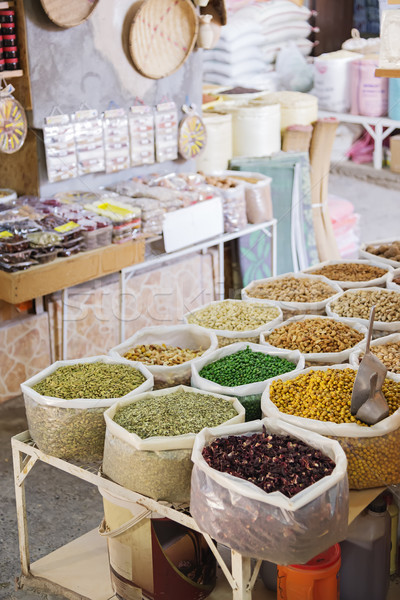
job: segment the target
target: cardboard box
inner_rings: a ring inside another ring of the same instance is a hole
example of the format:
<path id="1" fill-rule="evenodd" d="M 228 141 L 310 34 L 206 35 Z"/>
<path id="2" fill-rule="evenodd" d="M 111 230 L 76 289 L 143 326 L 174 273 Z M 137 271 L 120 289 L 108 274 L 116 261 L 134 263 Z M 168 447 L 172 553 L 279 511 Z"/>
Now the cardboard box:
<path id="1" fill-rule="evenodd" d="M 12 304 L 16 304 L 46 295 L 65 288 L 74 286 L 118 271 L 133 264 L 144 261 L 145 246 L 144 241 L 134 241 L 121 244 L 114 244 L 90 251 L 77 254 L 68 258 L 61 258 L 49 263 L 32 267 L 24 271 L 9 273 L 0 270 L 0 299 Z"/>
<path id="2" fill-rule="evenodd" d="M 219 235 L 224 232 L 224 226 L 222 202 L 220 198 L 215 198 L 210 200 L 206 200 L 185 208 L 170 213 L 166 213 L 164 220 L 163 230 L 164 246 L 167 253 L 172 252 L 199 242 Z"/>
<path id="3" fill-rule="evenodd" d="M 391 154 L 390 163 L 390 170 L 396 173 L 400 173 L 400 135 L 390 136 L 390 150 Z"/>

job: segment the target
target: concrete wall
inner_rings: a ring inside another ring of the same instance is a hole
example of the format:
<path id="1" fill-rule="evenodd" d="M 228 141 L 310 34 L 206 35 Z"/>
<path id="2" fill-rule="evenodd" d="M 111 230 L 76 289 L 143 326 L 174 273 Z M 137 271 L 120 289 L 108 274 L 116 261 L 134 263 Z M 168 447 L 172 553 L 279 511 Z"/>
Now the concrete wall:
<path id="1" fill-rule="evenodd" d="M 138 3 L 131 0 L 101 0 L 90 18 L 79 26 L 67 29 L 59 28 L 50 21 L 38 0 L 24 0 L 33 109 L 30 118 L 30 125 L 38 129 L 39 140 L 45 117 L 57 106 L 62 112 L 71 113 L 86 105 L 101 112 L 111 107 L 119 106 L 127 108 L 134 103 L 136 97 L 153 106 L 164 98 L 174 99 L 179 108 L 186 102 L 201 105 L 201 85 L 202 63 L 201 51 L 193 52 L 186 63 L 176 72 L 168 77 L 156 81 L 141 76 L 134 67 L 128 52 L 128 36 L 133 14 Z M 49 194 L 66 189 L 88 189 L 130 177 L 134 174 L 158 171 L 163 172 L 194 169 L 194 164 L 180 160 L 158 164 L 145 168 L 139 167 L 111 175 L 97 174 L 56 184 L 48 184 L 43 149 L 41 147 L 40 164 L 41 194 Z"/>

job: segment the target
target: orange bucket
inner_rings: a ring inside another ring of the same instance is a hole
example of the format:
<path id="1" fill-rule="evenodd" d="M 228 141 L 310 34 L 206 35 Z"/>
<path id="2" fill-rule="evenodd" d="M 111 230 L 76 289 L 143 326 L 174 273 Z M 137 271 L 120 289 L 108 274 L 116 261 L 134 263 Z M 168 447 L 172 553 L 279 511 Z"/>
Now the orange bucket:
<path id="1" fill-rule="evenodd" d="M 341 555 L 339 543 L 313 558 L 307 563 L 303 565 L 278 566 L 277 600 L 339 600 L 340 589 L 339 586 L 339 571 L 341 563 Z"/>

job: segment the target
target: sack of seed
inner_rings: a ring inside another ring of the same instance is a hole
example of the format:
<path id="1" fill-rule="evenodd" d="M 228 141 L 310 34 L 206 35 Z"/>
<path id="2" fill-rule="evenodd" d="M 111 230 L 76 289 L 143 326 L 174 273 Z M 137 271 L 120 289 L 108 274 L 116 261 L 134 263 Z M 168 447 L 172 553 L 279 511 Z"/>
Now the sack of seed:
<path id="1" fill-rule="evenodd" d="M 202 306 L 183 316 L 186 323 L 195 324 L 217 335 L 219 348 L 237 342 L 247 342 L 258 343 L 260 333 L 282 322 L 282 312 L 280 308 L 272 303 L 250 302 L 245 302 L 241 300 L 226 299 L 222 301 L 215 301 Z"/>
<path id="2" fill-rule="evenodd" d="M 142 362 L 154 376 L 154 388 L 158 389 L 180 385 L 190 385 L 191 365 L 201 358 L 208 355 L 218 347 L 218 342 L 215 335 L 195 325 L 176 325 L 172 326 L 159 326 L 144 328 L 121 344 L 112 349 L 109 355 L 128 360 Z"/>
<path id="3" fill-rule="evenodd" d="M 77 462 L 91 462 L 102 459 L 105 433 L 104 411 L 119 399 L 129 399 L 153 387 L 153 377 L 143 364 L 137 363 L 128 364 L 124 361 L 106 356 L 97 356 L 89 358 L 56 362 L 33 377 L 21 384 L 30 434 L 40 450 L 56 457 Z"/>
<path id="4" fill-rule="evenodd" d="M 132 399 L 118 402 L 105 412 L 106 430 L 103 464 L 103 473 L 118 484 L 146 496 L 172 503 L 188 503 L 190 498 L 190 481 L 192 468 L 191 453 L 196 433 L 209 425 L 241 423 L 245 417 L 245 410 L 236 398 L 209 393 L 185 386 L 178 386 L 171 388 L 145 393 Z"/>
<path id="5" fill-rule="evenodd" d="M 348 489 L 345 454 L 337 442 L 275 419 L 266 419 L 238 425 L 205 429 L 196 436 L 192 457 L 194 465 L 192 475 L 190 511 L 202 531 L 207 533 L 215 540 L 246 556 L 281 564 L 293 564 L 304 563 L 346 537 L 348 516 Z"/>
<path id="6" fill-rule="evenodd" d="M 217 350 L 206 356 L 202 357 L 192 365 L 192 386 L 202 390 L 236 397 L 246 409 L 246 422 L 261 418 L 261 396 L 265 388 L 267 380 L 279 374 L 304 369 L 304 359 L 298 351 L 270 350 L 258 344 L 246 343 L 236 343 Z"/>

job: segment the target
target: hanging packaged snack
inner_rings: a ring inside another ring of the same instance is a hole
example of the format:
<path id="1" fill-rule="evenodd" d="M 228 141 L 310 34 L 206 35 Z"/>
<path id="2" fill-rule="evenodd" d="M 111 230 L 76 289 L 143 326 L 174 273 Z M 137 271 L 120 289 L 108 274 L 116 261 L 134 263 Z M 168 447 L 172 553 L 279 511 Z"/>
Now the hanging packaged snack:
<path id="1" fill-rule="evenodd" d="M 165 102 L 167 103 L 158 104 L 156 108 L 155 121 L 156 160 L 158 162 L 162 162 L 170 160 L 175 160 L 178 156 L 178 116 L 176 104 L 173 102 Z"/>
<path id="2" fill-rule="evenodd" d="M 76 112 L 73 116 L 75 140 L 78 166 L 78 175 L 82 175 L 96 172 L 105 171 L 105 162 L 102 119 L 98 115 L 98 111 L 94 109 L 84 110 Z"/>
<path id="3" fill-rule="evenodd" d="M 74 134 L 74 127 L 70 120 L 69 115 L 65 114 L 49 116 L 45 120 L 45 125 L 43 130 L 46 158 L 48 178 L 51 183 L 77 177 L 78 173 Z"/>
<path id="4" fill-rule="evenodd" d="M 130 168 L 130 154 L 129 139 L 128 118 L 124 109 L 119 108 L 106 111 L 104 112 L 103 126 L 105 153 L 105 169 L 107 173 L 115 172 Z"/>
<path id="5" fill-rule="evenodd" d="M 179 125 L 179 129 L 178 146 L 180 155 L 187 160 L 198 157 L 205 150 L 207 139 L 207 134 L 205 124 L 198 114 L 194 106 L 187 107 L 185 104 L 182 109 L 185 114 Z"/>
<path id="6" fill-rule="evenodd" d="M 154 116 L 152 107 L 144 105 L 132 106 L 130 110 L 129 119 L 130 147 L 130 156 L 131 166 L 137 166 L 147 164 L 153 164 L 155 161 L 155 147 Z"/>
<path id="7" fill-rule="evenodd" d="M 13 97 L 14 87 L 9 85 L 2 89 L 0 84 L 0 152 L 10 154 L 17 152 L 21 148 L 25 141 L 27 133 L 27 122 L 25 112 L 21 104 Z"/>

